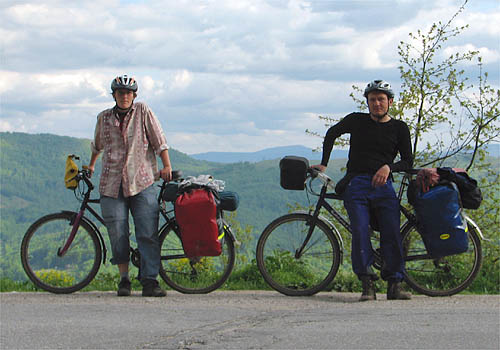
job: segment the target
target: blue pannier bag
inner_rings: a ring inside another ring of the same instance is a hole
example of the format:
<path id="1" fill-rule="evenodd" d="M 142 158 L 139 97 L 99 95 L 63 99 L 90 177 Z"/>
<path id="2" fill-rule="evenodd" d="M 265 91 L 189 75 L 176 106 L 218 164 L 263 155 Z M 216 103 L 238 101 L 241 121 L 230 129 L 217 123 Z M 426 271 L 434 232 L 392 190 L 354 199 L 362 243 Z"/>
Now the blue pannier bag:
<path id="1" fill-rule="evenodd" d="M 443 181 L 426 192 L 417 191 L 413 205 L 416 212 L 418 223 L 418 228 L 428 252 L 434 258 L 466 252 L 468 248 L 468 243 L 467 224 L 462 214 L 462 210 L 458 188 L 454 183 Z"/>

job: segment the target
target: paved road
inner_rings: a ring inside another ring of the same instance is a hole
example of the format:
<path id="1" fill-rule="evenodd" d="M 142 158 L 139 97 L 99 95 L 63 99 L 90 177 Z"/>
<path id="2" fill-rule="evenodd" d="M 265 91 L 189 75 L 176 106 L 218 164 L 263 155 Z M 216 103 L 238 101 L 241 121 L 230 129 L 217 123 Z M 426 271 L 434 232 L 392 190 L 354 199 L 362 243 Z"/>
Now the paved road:
<path id="1" fill-rule="evenodd" d="M 262 349 L 496 349 L 500 349 L 500 296 L 474 296 L 460 295 L 443 298 L 415 297 L 410 301 L 387 301 L 382 294 L 376 302 L 357 303 L 358 294 L 346 293 L 321 293 L 312 297 L 285 297 L 276 292 L 253 291 L 217 292 L 206 295 L 184 295 L 170 291 L 167 298 L 143 298 L 136 292 L 129 298 L 117 298 L 113 292 L 76 293 L 71 295 L 54 295 L 46 293 L 0 293 L 0 349 Z"/>

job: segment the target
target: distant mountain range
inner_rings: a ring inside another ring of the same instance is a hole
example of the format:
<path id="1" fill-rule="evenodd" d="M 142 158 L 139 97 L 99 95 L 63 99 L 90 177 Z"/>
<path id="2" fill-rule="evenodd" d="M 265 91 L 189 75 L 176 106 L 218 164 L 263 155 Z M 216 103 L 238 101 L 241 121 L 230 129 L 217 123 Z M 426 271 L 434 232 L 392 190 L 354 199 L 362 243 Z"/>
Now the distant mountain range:
<path id="1" fill-rule="evenodd" d="M 190 154 L 189 156 L 195 159 L 213 162 L 224 163 L 232 163 L 245 162 L 256 163 L 261 161 L 279 159 L 288 155 L 302 156 L 310 160 L 321 160 L 322 153 L 300 145 L 295 145 L 291 146 L 286 146 L 269 148 L 254 152 L 209 152 L 194 154 Z M 491 144 L 486 147 L 491 157 L 500 157 L 500 144 Z M 333 150 L 330 159 L 346 159 L 348 156 L 348 150 Z"/>
<path id="2" fill-rule="evenodd" d="M 211 152 L 192 154 L 190 156 L 198 160 L 202 160 L 223 163 L 227 163 L 248 162 L 255 163 L 266 160 L 280 159 L 281 158 L 288 155 L 302 156 L 310 160 L 320 160 L 322 155 L 321 151 L 318 152 L 304 146 L 298 145 L 294 145 L 292 146 L 286 146 L 269 148 L 254 152 Z M 347 158 L 348 151 L 344 150 L 334 150 L 332 153 L 331 158 L 338 159 L 342 159 Z"/>

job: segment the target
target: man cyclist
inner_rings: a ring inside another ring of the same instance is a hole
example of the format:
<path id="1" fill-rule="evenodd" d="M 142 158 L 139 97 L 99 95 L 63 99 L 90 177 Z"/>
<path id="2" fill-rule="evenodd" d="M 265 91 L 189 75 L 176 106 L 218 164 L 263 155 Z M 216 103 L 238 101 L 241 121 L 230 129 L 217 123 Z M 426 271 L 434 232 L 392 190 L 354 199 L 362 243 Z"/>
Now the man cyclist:
<path id="1" fill-rule="evenodd" d="M 362 293 L 360 301 L 376 300 L 374 281 L 378 278 L 371 267 L 374 260 L 371 247 L 369 226 L 370 220 L 376 219 L 379 225 L 381 250 L 384 262 L 380 276 L 388 282 L 387 299 L 410 299 L 412 294 L 402 291 L 400 283 L 403 278 L 404 262 L 401 243 L 399 201 L 393 188 L 391 172 L 411 169 L 413 162 L 409 129 L 405 122 L 391 118 L 388 113 L 389 109 L 393 102 L 394 94 L 389 83 L 381 80 L 374 80 L 365 87 L 364 94 L 368 105 L 369 113 L 352 113 L 328 129 L 324 140 L 321 164 L 313 166 L 322 171 L 326 169 L 335 140 L 343 134 L 350 133 L 350 144 L 346 175 L 337 186 L 337 192 L 343 192 L 344 205 L 349 215 L 352 231 L 352 264 L 353 270 L 362 282 Z M 393 162 L 399 152 L 400 160 Z"/>
<path id="2" fill-rule="evenodd" d="M 92 153 L 89 168 L 93 174 L 97 157 L 102 153 L 102 170 L 99 189 L 101 197 L 100 201 L 102 213 L 110 239 L 112 250 L 111 264 L 117 264 L 121 279 L 118 286 L 117 296 L 129 296 L 131 292 L 131 283 L 129 277 L 130 250 L 129 245 L 129 210 L 133 216 L 137 243 L 141 258 L 140 273 L 138 277 L 143 287 L 142 296 L 164 297 L 167 293 L 160 288 L 157 280 L 160 264 L 160 250 L 158 238 L 159 210 L 154 186 L 155 176 L 158 173 L 156 155 L 160 156 L 163 166 L 159 173 L 162 178 L 168 182 L 171 178 L 171 167 L 166 140 L 158 119 L 144 102 L 133 103 L 137 95 L 138 85 L 135 79 L 126 75 L 115 77 L 111 84 L 112 95 L 116 103 L 114 107 L 103 111 L 97 117 L 94 139 L 91 145 Z"/>

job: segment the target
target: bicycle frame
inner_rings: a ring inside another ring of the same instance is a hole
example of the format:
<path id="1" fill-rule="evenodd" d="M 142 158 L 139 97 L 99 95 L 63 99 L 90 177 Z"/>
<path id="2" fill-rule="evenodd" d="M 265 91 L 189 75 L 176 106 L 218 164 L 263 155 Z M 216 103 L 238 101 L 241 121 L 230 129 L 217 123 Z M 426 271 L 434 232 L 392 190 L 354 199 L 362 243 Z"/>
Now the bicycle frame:
<path id="1" fill-rule="evenodd" d="M 78 172 L 77 179 L 79 180 L 83 180 L 87 186 L 87 190 L 85 193 L 78 213 L 67 211 L 62 212 L 74 214 L 71 222 L 72 228 L 70 235 L 63 246 L 58 249 L 57 255 L 61 257 L 65 255 L 74 240 L 79 227 L 82 220 L 89 224 L 94 229 L 98 236 L 100 241 L 103 254 L 102 262 L 105 264 L 107 251 L 103 235 L 94 223 L 84 215 L 87 209 L 102 225 L 105 225 L 104 219 L 88 204 L 90 203 L 99 204 L 101 199 L 91 199 L 89 194 L 94 190 L 94 186 L 88 177 L 86 169 Z M 158 201 L 160 208 L 160 212 L 166 223 L 162 225 L 158 232 L 158 235 L 165 230 L 169 225 L 175 225 L 175 219 L 168 214 L 174 210 L 169 211 L 161 204 L 162 200 L 162 194 L 166 184 L 165 181 L 161 186 L 160 192 L 158 196 Z M 235 237 L 230 228 L 224 224 L 224 229 L 220 235 L 219 239 L 223 238 L 226 232 L 234 242 L 238 242 Z M 186 258 L 185 254 L 177 254 L 173 255 L 161 256 L 161 260 Z M 139 265 L 134 258 L 138 252 L 130 246 L 130 248 L 132 255 L 132 261 L 137 266 Z M 174 232 L 180 237 L 178 229 L 174 228 Z"/>
<path id="2" fill-rule="evenodd" d="M 331 216 L 338 222 L 352 235 L 352 232 L 350 224 L 335 208 L 326 201 L 326 199 L 343 200 L 342 196 L 335 193 L 327 193 L 331 183 L 331 179 L 320 173 L 314 173 L 314 170 L 310 172 L 311 176 L 310 182 L 316 175 L 322 180 L 323 184 L 313 214 L 311 215 L 312 210 L 308 211 L 311 216 L 311 221 L 308 223 L 309 227 L 308 233 L 301 247 L 295 252 L 295 258 L 300 258 L 311 237 L 317 222 L 318 222 L 321 209 L 326 209 Z M 405 189 L 409 185 L 410 173 L 406 173 L 401 182 L 398 193 L 398 199 L 400 203 L 400 210 L 407 220 L 400 229 L 401 233 L 409 225 L 414 223 L 416 219 L 413 213 L 402 205 L 401 202 Z M 420 259 L 425 258 L 420 255 L 418 256 L 412 256 L 407 260 L 416 259 Z M 431 258 L 428 255 L 425 257 Z"/>
<path id="3" fill-rule="evenodd" d="M 98 235 L 103 254 L 102 259 L 102 263 L 105 264 L 107 251 L 104 239 L 100 231 L 93 222 L 84 216 L 85 211 L 87 210 L 100 222 L 104 225 L 104 221 L 100 215 L 88 204 L 91 203 L 99 203 L 100 199 L 90 199 L 90 195 L 94 187 L 92 183 L 88 178 L 84 172 L 85 170 L 79 172 L 77 176 L 78 180 L 84 180 L 87 186 L 87 190 L 82 201 L 79 211 L 72 219 L 72 230 L 68 238 L 63 247 L 58 248 L 57 256 L 61 257 L 65 255 L 72 243 L 75 237 L 81 222 L 83 220 L 93 228 Z M 69 213 L 74 214 L 74 212 L 66 211 L 62 211 L 65 213 Z"/>

